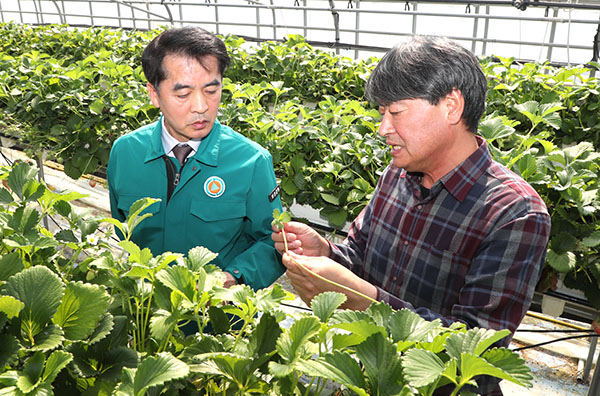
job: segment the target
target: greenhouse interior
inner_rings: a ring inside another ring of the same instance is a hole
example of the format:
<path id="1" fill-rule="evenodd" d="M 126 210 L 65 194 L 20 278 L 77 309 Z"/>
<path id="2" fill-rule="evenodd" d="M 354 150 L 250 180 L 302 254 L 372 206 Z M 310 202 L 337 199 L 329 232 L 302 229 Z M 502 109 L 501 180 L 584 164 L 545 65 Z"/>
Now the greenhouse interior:
<path id="1" fill-rule="evenodd" d="M 465 395 L 600 396 L 597 338 L 600 334 L 600 94 L 600 0 L 513 1 L 277 0 L 0 0 L 0 226 L 0 394 L 5 395 Z M 204 49 L 171 38 L 163 48 L 155 37 L 201 27 Z M 454 175 L 464 171 L 463 181 L 483 190 L 461 199 Z M 476 96 L 466 88 L 480 91 L 481 113 L 468 125 L 465 118 Z M 455 140 L 477 144 L 433 179 L 443 160 L 468 151 Z M 421 90 L 449 78 L 449 88 L 435 97 Z M 183 160 L 174 152 L 182 141 L 193 151 Z M 411 59 L 414 50 L 430 51 Z"/>

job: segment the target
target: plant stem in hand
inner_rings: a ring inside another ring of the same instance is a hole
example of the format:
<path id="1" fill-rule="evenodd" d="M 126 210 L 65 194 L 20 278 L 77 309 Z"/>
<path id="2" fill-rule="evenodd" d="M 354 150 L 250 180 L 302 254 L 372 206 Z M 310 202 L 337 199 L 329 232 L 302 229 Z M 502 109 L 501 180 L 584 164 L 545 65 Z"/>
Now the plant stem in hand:
<path id="1" fill-rule="evenodd" d="M 298 262 L 289 255 L 287 240 L 283 226 L 281 229 L 283 237 L 285 251 L 293 262 L 304 270 L 311 274 L 317 278 L 330 284 L 337 287 L 371 301 L 372 303 L 376 303 L 378 301 L 364 294 L 349 287 L 340 284 L 334 281 L 328 279 L 312 271 L 302 264 Z"/>

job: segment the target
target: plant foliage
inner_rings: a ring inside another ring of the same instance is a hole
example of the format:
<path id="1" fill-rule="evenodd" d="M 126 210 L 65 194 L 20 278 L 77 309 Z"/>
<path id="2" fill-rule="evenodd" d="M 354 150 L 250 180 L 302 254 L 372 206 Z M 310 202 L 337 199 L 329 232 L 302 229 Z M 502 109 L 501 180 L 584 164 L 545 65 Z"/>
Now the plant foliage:
<path id="1" fill-rule="evenodd" d="M 210 262 L 217 256 L 203 247 L 196 247 L 186 255 L 167 253 L 154 257 L 128 240 L 130 233 L 145 217 L 144 211 L 154 200 L 144 198 L 132 205 L 129 218 L 117 225 L 112 219 L 96 218 L 79 210 L 69 202 L 79 196 L 71 193 L 54 193 L 35 179 L 35 169 L 27 163 L 21 162 L 0 172 L 0 179 L 12 181 L 2 191 L 5 202 L 0 209 L 1 251 L 0 282 L 0 394 L 29 395 L 72 394 L 134 396 L 158 394 L 194 394 L 269 395 L 326 394 L 333 389 L 346 389 L 360 395 L 430 395 L 439 385 L 455 383 L 457 391 L 481 374 L 490 375 L 530 387 L 530 371 L 518 355 L 504 348 L 489 348 L 509 333 L 460 327 L 444 328 L 437 322 L 427 322 L 409 310 L 394 311 L 384 303 L 374 303 L 365 313 L 339 309 L 346 296 L 336 293 L 324 293 L 314 298 L 313 313 L 285 310 L 280 303 L 290 296 L 278 285 L 257 292 L 242 284 L 224 290 L 222 272 Z M 121 231 L 124 239 L 115 244 L 110 239 L 113 226 Z M 60 225 L 57 230 L 44 227 L 43 217 L 50 217 Z"/>
<path id="2" fill-rule="evenodd" d="M 224 37 L 233 60 L 224 78 L 219 120 L 270 150 L 276 174 L 282 188 L 281 197 L 285 208 L 295 203 L 315 208 L 337 230 L 357 216 L 372 196 L 379 175 L 391 158 L 378 136 L 379 112 L 364 99 L 364 84 L 378 59 L 356 61 L 311 47 L 301 36 L 291 35 L 283 42 L 266 42 L 250 47 L 240 37 Z M 599 172 L 600 122 L 597 115 L 600 106 L 599 83 L 590 67 L 579 66 L 558 68 L 538 63 L 518 64 L 511 58 L 488 58 L 480 60 L 488 81 L 487 109 L 478 131 L 488 141 L 493 157 L 530 182 L 545 202 L 552 217 L 552 231 L 543 274 L 537 290 L 555 289 L 558 278 L 568 287 L 582 290 L 591 305 L 600 310 L 600 285 Z M 0 131 L 4 145 L 17 144 L 34 157 L 51 159 L 63 164 L 65 173 L 74 179 L 91 172 L 103 173 L 113 141 L 120 136 L 158 118 L 158 112 L 148 100 L 139 57 L 148 41 L 161 30 L 146 32 L 95 28 L 79 29 L 61 25 L 29 26 L 3 22 L 0 26 Z M 26 257 L 40 263 L 56 241 L 44 235 L 38 236 L 24 231 L 38 221 L 38 213 L 26 207 L 18 209 L 8 226 L 15 234 L 6 236 L 5 241 L 19 250 L 1 259 L 8 271 L 15 271 L 17 258 Z M 24 185 L 27 176 L 17 171 L 5 181 L 18 199 L 36 200 L 41 192 L 35 184 Z M 150 253 L 126 243 L 121 246 L 147 266 Z M 76 237 L 69 229 L 56 234 L 56 240 L 76 244 Z M 10 204 L 15 198 L 6 189 L 0 189 L 0 202 Z M 140 276 L 142 285 L 157 274 L 149 270 L 147 276 Z M 57 204 L 54 210 L 68 210 L 67 205 Z M 42 213 L 50 208 L 45 204 Z"/>

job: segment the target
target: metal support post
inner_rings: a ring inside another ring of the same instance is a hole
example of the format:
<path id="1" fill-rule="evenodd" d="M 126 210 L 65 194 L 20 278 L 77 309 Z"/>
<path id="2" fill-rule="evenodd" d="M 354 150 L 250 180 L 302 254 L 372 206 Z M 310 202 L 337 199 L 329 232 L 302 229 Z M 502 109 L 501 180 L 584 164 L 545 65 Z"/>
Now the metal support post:
<path id="1" fill-rule="evenodd" d="M 339 54 L 340 50 L 339 49 L 340 35 L 339 18 L 339 14 L 335 8 L 335 4 L 333 0 L 329 0 L 330 10 L 333 17 L 333 21 L 335 30 L 335 36 L 336 54 Z"/>
<path id="2" fill-rule="evenodd" d="M 596 365 L 592 379 L 588 390 L 588 396 L 598 396 L 600 391 L 600 370 L 598 370 L 598 366 Z"/>
<path id="3" fill-rule="evenodd" d="M 584 366 L 584 368 L 582 376 L 584 383 L 589 377 L 590 373 L 593 363 L 593 361 L 597 345 L 598 340 L 597 337 L 591 337 L 590 342 L 590 346 L 586 362 Z"/>
<path id="4" fill-rule="evenodd" d="M 359 52 L 358 47 L 360 43 L 360 12 L 356 12 L 355 17 L 355 27 L 356 31 L 355 34 L 355 45 L 357 46 L 357 50 L 356 48 L 354 54 L 355 59 L 359 59 Z M 358 10 L 360 7 L 360 0 L 356 0 L 356 9 Z"/>

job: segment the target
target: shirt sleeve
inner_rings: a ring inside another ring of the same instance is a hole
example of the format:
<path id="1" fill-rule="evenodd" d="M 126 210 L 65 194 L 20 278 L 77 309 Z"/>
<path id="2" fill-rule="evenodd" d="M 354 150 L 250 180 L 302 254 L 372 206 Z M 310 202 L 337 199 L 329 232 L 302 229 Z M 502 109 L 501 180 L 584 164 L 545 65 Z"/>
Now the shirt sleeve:
<path id="1" fill-rule="evenodd" d="M 330 245 L 331 249 L 330 258 L 351 269 L 354 273 L 376 286 L 378 290 L 378 300 L 388 303 L 394 309 L 408 308 L 427 320 L 440 319 L 445 326 L 457 321 L 464 323 L 470 328 L 477 327 L 515 331 L 530 305 L 545 259 L 550 230 L 550 217 L 546 211 L 536 209 L 521 200 L 522 207 L 513 207 L 491 225 L 488 232 L 471 260 L 458 296 L 458 301 L 450 308 L 450 314 L 441 314 L 425 307 L 412 305 L 410 301 L 404 300 L 379 286 L 381 281 L 366 273 L 364 265 L 366 246 L 368 241 L 372 218 L 378 195 L 376 190 L 370 202 L 351 225 L 348 236 L 343 243 Z"/>
<path id="2" fill-rule="evenodd" d="M 379 300 L 387 302 L 395 309 L 407 308 L 417 313 L 426 320 L 440 319 L 446 327 L 457 321 L 463 322 L 470 328 L 477 327 L 515 331 L 530 305 L 545 258 L 550 229 L 550 219 L 547 213 L 531 212 L 508 221 L 496 227 L 488 234 L 471 262 L 459 295 L 459 301 L 451 308 L 451 315 L 445 317 L 426 308 L 417 307 L 379 288 Z M 505 339 L 506 345 L 510 339 Z"/>
<path id="3" fill-rule="evenodd" d="M 246 204 L 246 219 L 244 227 L 244 235 L 250 247 L 231 261 L 224 270 L 232 274 L 239 283 L 247 284 L 255 290 L 269 286 L 277 280 L 283 273 L 285 269 L 281 261 L 281 256 L 274 247 L 274 243 L 271 238 L 271 225 L 274 209 L 282 210 L 281 201 L 270 155 L 264 153 L 257 156 L 251 183 L 251 187 L 248 193 Z"/>
<path id="4" fill-rule="evenodd" d="M 364 279 L 370 281 L 364 271 L 364 262 L 365 258 L 364 254 L 369 236 L 369 232 L 373 210 L 383 178 L 383 175 L 379 180 L 372 198 L 351 224 L 346 238 L 343 243 L 334 244 L 330 242 L 330 258 L 350 269 L 354 273 Z"/>
<path id="5" fill-rule="evenodd" d="M 350 269 L 357 275 L 363 277 L 364 273 L 363 269 L 364 253 L 368 236 L 368 226 L 371 212 L 369 204 L 355 219 L 351 224 L 348 235 L 343 243 L 335 244 L 329 242 L 330 246 L 330 258 Z"/>

